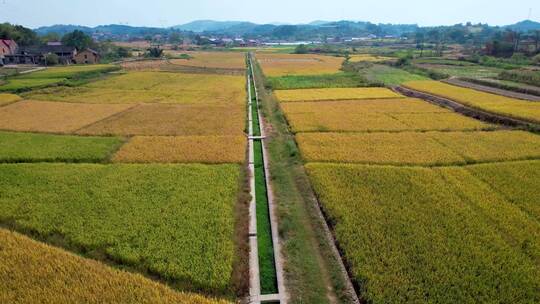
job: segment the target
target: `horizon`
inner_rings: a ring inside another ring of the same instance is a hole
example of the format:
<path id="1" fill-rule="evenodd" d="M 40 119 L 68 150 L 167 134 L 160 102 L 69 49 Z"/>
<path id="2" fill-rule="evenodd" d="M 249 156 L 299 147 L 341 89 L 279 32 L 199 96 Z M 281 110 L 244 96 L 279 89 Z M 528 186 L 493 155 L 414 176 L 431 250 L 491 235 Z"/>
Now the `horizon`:
<path id="1" fill-rule="evenodd" d="M 132 5 L 143 2 L 138 0 L 130 1 L 112 0 L 94 0 L 97 14 L 88 14 L 88 8 L 81 3 L 75 3 L 65 0 L 58 0 L 51 4 L 38 0 L 3 0 L 0 4 L 0 23 L 7 22 L 33 28 L 56 25 L 76 25 L 92 27 L 112 24 L 163 28 L 167 28 L 201 20 L 224 21 L 240 21 L 261 24 L 306 24 L 319 20 L 334 22 L 343 20 L 356 22 L 361 21 L 377 24 L 416 24 L 423 27 L 430 26 L 446 26 L 470 22 L 474 24 L 480 23 L 495 26 L 503 26 L 526 20 L 540 20 L 540 5 L 539 1 L 525 0 L 518 1 L 519 5 L 511 7 L 503 3 L 494 3 L 483 0 L 472 4 L 464 0 L 457 0 L 450 3 L 433 3 L 427 0 L 413 0 L 406 3 L 392 1 L 383 3 L 372 0 L 368 0 L 361 3 L 351 0 L 338 0 L 329 5 L 302 0 L 291 3 L 283 0 L 276 0 L 269 3 L 260 3 L 252 4 L 245 0 L 227 0 L 223 1 L 201 0 L 196 3 L 178 3 L 171 0 L 157 0 L 150 6 Z M 251 11 L 263 11 L 266 13 L 258 15 Z M 469 16 L 463 16 L 464 11 L 468 12 Z M 443 17 L 439 17 L 444 10 Z"/>

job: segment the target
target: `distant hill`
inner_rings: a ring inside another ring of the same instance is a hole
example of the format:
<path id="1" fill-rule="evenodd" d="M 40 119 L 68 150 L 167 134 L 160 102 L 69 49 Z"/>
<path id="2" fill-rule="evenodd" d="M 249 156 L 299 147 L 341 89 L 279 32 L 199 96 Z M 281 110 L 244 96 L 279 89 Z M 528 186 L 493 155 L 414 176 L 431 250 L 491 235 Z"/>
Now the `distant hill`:
<path id="1" fill-rule="evenodd" d="M 249 22 L 235 21 L 224 21 L 202 20 L 198 20 L 186 24 L 174 26 L 172 28 L 184 31 L 190 31 L 198 33 L 207 32 L 213 32 L 226 30 L 235 27 L 253 27 L 257 25 Z"/>
<path id="2" fill-rule="evenodd" d="M 507 28 L 511 29 L 515 31 L 528 32 L 526 31 L 540 30 L 540 22 L 536 22 L 531 20 L 525 20 L 515 24 L 506 26 L 505 28 Z"/>
<path id="3" fill-rule="evenodd" d="M 53 25 L 51 26 L 47 26 L 38 28 L 34 30 L 38 35 L 45 35 L 49 33 L 56 33 L 60 35 L 63 35 L 67 33 L 72 32 L 75 30 L 80 30 L 87 33 L 92 31 L 92 28 L 84 26 L 74 25 Z"/>
<path id="4" fill-rule="evenodd" d="M 39 35 L 45 35 L 49 33 L 56 33 L 62 35 L 71 32 L 75 30 L 80 30 L 88 34 L 101 33 L 105 33 L 111 35 L 119 36 L 128 35 L 144 35 L 159 34 L 168 32 L 169 30 L 164 28 L 142 27 L 135 27 L 124 25 L 118 25 L 113 24 L 109 25 L 103 25 L 95 27 L 90 27 L 74 25 L 57 25 L 42 27 L 35 29 L 35 32 Z"/>

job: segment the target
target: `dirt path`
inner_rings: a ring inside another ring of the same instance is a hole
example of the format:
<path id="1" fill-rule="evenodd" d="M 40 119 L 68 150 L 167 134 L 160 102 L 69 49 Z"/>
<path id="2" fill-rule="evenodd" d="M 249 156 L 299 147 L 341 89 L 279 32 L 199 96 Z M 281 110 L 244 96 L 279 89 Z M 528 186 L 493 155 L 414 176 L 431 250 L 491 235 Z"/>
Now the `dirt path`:
<path id="1" fill-rule="evenodd" d="M 450 84 L 458 86 L 472 89 L 485 92 L 518 99 L 537 102 L 540 101 L 540 96 L 533 95 L 521 93 L 511 91 L 478 84 L 473 83 L 458 79 L 459 78 L 451 78 L 443 81 Z"/>

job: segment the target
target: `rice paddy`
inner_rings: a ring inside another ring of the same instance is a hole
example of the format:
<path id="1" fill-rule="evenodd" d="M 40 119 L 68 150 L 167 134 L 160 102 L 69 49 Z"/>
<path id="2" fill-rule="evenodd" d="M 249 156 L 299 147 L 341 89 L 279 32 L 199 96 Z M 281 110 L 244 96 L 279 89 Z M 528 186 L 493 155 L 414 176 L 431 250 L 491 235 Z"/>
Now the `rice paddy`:
<path id="1" fill-rule="evenodd" d="M 540 103 L 534 102 L 529 102 L 512 98 L 451 85 L 435 81 L 414 81 L 404 83 L 404 86 L 412 89 L 447 98 L 471 107 L 486 111 L 519 119 L 535 123 L 540 123 Z"/>
<path id="2" fill-rule="evenodd" d="M 0 92 L 0 106 L 11 103 L 21 100 L 21 97 L 17 96 L 19 95 L 11 94 L 1 94 Z"/>
<path id="3" fill-rule="evenodd" d="M 332 74 L 339 72 L 344 61 L 344 57 L 337 57 L 317 55 L 307 54 L 287 54 L 265 53 L 261 53 L 257 55 L 258 61 L 267 76 L 274 77 L 292 75 L 309 75 Z"/>
<path id="4" fill-rule="evenodd" d="M 293 102 L 316 101 L 356 100 L 371 99 L 399 98 L 403 96 L 386 88 L 328 88 L 324 89 L 312 89 L 290 90 L 280 90 L 275 92 L 276 97 L 282 102 Z"/>
<path id="5" fill-rule="evenodd" d="M 189 59 L 173 59 L 169 61 L 174 65 L 177 65 L 193 67 L 204 68 L 235 69 L 245 69 L 246 66 L 245 61 L 245 54 L 240 52 L 191 52 L 173 51 L 168 54 L 185 54 L 189 56 Z"/>

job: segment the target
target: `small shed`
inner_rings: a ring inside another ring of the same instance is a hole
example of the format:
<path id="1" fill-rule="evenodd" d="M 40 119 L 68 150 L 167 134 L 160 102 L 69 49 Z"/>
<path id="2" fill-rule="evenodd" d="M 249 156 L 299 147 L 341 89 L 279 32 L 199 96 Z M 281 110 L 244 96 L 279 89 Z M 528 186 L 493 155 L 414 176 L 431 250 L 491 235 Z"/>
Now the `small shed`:
<path id="1" fill-rule="evenodd" d="M 74 60 L 76 64 L 94 64 L 99 63 L 100 57 L 99 53 L 91 49 L 86 49 L 84 50 L 79 52 L 74 56 Z"/>

